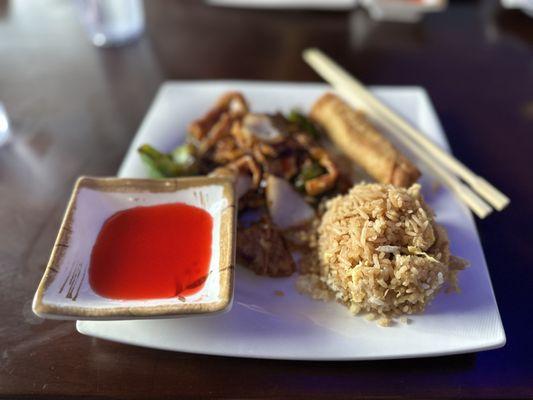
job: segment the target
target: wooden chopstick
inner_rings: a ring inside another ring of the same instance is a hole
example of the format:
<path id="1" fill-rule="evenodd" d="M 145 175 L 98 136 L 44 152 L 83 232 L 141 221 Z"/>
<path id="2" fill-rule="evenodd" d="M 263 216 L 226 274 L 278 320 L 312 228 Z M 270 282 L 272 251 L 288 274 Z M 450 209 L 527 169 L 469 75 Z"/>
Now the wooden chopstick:
<path id="1" fill-rule="evenodd" d="M 498 210 L 505 208 L 509 203 L 510 199 L 484 179 L 474 173 L 459 161 L 436 145 L 421 132 L 381 102 L 357 80 L 318 49 L 308 49 L 303 52 L 303 59 L 325 80 L 338 90 L 343 92 L 347 99 L 358 97 L 358 102 L 363 101 L 373 110 L 379 120 L 387 120 L 392 128 L 390 132 L 412 149 L 420 146 L 431 161 L 438 160 L 443 164 L 438 169 L 448 168 L 452 172 L 461 178 Z M 410 140 L 406 141 L 406 135 Z"/>
<path id="2" fill-rule="evenodd" d="M 493 211 L 491 207 L 471 190 L 468 186 L 464 185 L 460 180 L 447 170 L 442 168 L 425 150 L 417 146 L 409 147 L 412 152 L 421 160 L 434 176 L 446 186 L 470 208 L 478 217 L 482 219 L 486 217 Z M 375 110 L 363 104 L 345 88 L 337 88 L 337 92 L 354 107 L 362 108 L 367 116 L 379 123 L 389 132 L 396 128 L 387 120 L 380 119 Z"/>
<path id="3" fill-rule="evenodd" d="M 442 167 L 423 149 L 415 145 L 405 136 L 400 136 L 398 139 L 416 155 L 426 166 L 435 177 L 446 186 L 482 220 L 492 212 L 492 208 L 451 173 Z M 334 86 L 338 93 L 355 108 L 363 108 L 366 114 L 371 118 L 379 122 L 388 131 L 393 131 L 396 127 L 388 120 L 380 117 L 376 110 L 370 107 L 368 103 L 362 102 L 360 97 L 356 95 L 347 86 Z"/>

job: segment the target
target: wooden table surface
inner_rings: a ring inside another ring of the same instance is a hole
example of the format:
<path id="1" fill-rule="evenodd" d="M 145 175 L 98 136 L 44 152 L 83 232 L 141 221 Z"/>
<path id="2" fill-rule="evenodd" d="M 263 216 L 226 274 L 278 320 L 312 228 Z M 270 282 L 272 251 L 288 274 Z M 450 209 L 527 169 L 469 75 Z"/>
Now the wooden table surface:
<path id="1" fill-rule="evenodd" d="M 532 303 L 533 273 L 530 255 L 533 188 L 533 21 L 518 11 L 502 11 L 496 1 L 452 3 L 447 12 L 427 16 L 421 24 L 372 23 L 363 12 L 343 13 L 252 11 L 210 8 L 199 2 L 153 1 L 146 5 L 147 31 L 141 41 L 123 48 L 100 50 L 90 45 L 76 19 L 70 1 L 52 0 L 44 2 L 0 1 L 0 98 L 12 119 L 13 141 L 0 149 L 0 397 L 100 397 L 111 398 L 208 397 L 286 397 L 335 396 L 340 397 L 471 398 L 533 397 Z M 456 155 L 477 172 L 487 177 L 513 199 L 510 208 L 478 223 L 506 333 L 506 347 L 482 353 L 440 358 L 371 362 L 297 362 L 226 358 L 157 351 L 107 342 L 77 334 L 74 322 L 43 321 L 32 314 L 31 300 L 46 263 L 74 180 L 80 175 L 113 175 L 160 84 L 167 79 L 244 79 L 314 81 L 319 79 L 300 59 L 300 51 L 309 45 L 323 48 L 367 84 L 424 85 L 433 100 Z"/>

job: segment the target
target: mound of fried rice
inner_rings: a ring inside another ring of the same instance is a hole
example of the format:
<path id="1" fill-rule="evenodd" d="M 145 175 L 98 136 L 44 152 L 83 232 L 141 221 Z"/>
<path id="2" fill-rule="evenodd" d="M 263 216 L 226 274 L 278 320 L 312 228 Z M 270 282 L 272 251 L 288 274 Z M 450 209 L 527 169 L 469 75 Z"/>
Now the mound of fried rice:
<path id="1" fill-rule="evenodd" d="M 457 289 L 457 272 L 466 266 L 466 262 L 451 255 L 446 230 L 435 222 L 434 213 L 424 201 L 420 193 L 420 185 L 416 184 L 407 189 L 384 184 L 360 184 L 355 186 L 345 195 L 337 196 L 326 203 L 325 211 L 318 226 L 315 247 L 318 263 L 303 269 L 297 284 L 298 289 L 318 299 L 326 299 L 333 296 L 348 307 L 354 314 L 366 313 L 369 318 L 377 318 L 380 325 L 388 325 L 393 317 L 421 312 L 445 285 Z"/>

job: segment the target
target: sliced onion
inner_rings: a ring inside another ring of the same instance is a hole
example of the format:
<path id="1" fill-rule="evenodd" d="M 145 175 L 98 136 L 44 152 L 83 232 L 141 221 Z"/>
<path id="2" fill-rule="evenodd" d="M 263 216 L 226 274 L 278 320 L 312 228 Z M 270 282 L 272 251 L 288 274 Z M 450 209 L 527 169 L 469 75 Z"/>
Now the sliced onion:
<path id="1" fill-rule="evenodd" d="M 267 177 L 266 194 L 267 204 L 273 222 L 278 227 L 282 229 L 286 229 L 299 226 L 311 220 L 315 215 L 313 208 L 305 202 L 303 198 L 292 186 L 289 182 L 281 178 L 271 175 Z"/>
<path id="2" fill-rule="evenodd" d="M 270 117 L 264 114 L 252 114 L 250 113 L 245 116 L 243 120 L 243 130 L 248 134 L 256 138 L 261 141 L 268 143 L 279 143 L 285 139 L 285 134 L 277 128 Z"/>

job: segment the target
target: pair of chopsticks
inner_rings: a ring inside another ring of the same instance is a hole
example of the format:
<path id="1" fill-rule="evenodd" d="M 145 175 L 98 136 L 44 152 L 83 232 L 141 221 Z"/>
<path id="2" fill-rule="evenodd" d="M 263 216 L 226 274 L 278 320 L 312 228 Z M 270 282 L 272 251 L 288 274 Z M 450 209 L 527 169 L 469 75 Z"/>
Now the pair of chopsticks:
<path id="1" fill-rule="evenodd" d="M 449 188 L 480 218 L 486 218 L 494 209 L 501 211 L 509 204 L 510 199 L 487 181 L 473 172 L 461 162 L 435 144 L 421 132 L 379 100 L 360 82 L 318 49 L 308 49 L 303 52 L 303 59 L 326 81 L 335 89 L 354 107 L 363 107 L 369 116 L 380 122 L 384 127 L 419 158 L 436 178 Z"/>

